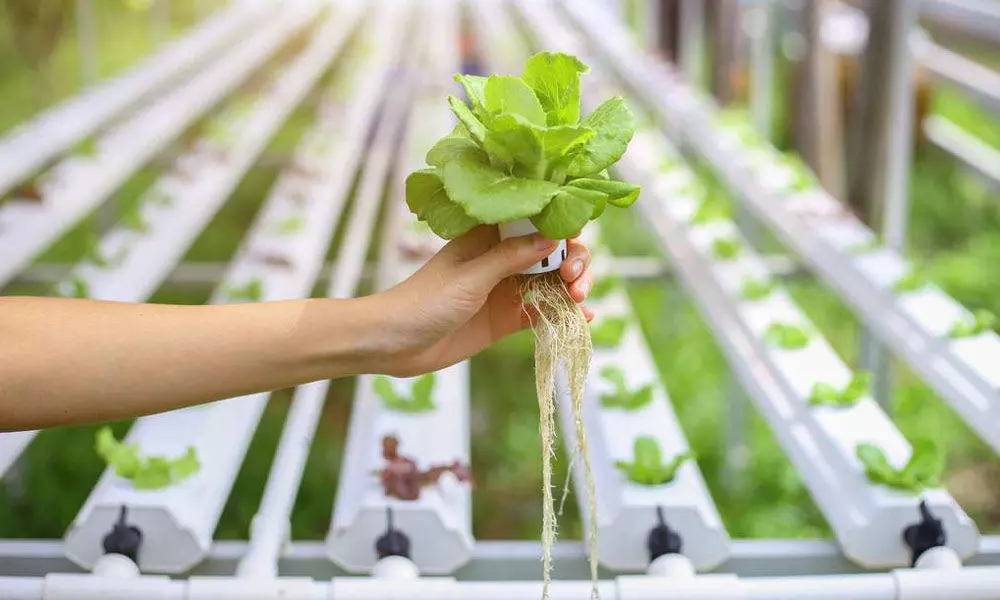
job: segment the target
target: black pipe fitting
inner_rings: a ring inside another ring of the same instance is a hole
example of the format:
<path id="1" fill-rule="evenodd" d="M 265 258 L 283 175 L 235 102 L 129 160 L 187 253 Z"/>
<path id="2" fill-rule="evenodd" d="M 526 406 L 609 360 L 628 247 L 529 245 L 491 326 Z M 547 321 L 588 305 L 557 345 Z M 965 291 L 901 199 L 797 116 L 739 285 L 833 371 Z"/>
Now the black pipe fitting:
<path id="1" fill-rule="evenodd" d="M 142 532 L 138 527 L 127 524 L 127 507 L 122 505 L 120 511 L 119 518 L 111 530 L 103 539 L 103 549 L 105 554 L 121 554 L 136 563 L 138 562 L 138 555 L 144 538 Z"/>
<path id="2" fill-rule="evenodd" d="M 650 557 L 650 562 L 666 554 L 680 554 L 682 549 L 683 543 L 681 536 L 667 525 L 664 517 L 662 507 L 657 506 L 656 509 L 657 520 L 658 524 L 652 528 L 647 538 L 647 547 Z"/>
<path id="3" fill-rule="evenodd" d="M 387 528 L 385 533 L 376 540 L 375 548 L 379 560 L 388 556 L 399 556 L 410 558 L 410 541 L 407 535 L 401 531 L 394 528 L 393 521 L 393 513 L 391 508 L 387 506 Z"/>
<path id="4" fill-rule="evenodd" d="M 927 505 L 926 500 L 922 500 L 919 505 L 919 510 L 921 517 L 921 521 L 905 528 L 903 534 L 903 541 L 911 551 L 911 567 L 915 565 L 921 555 L 932 548 L 945 546 L 946 542 L 946 534 L 941 520 L 934 517 Z"/>

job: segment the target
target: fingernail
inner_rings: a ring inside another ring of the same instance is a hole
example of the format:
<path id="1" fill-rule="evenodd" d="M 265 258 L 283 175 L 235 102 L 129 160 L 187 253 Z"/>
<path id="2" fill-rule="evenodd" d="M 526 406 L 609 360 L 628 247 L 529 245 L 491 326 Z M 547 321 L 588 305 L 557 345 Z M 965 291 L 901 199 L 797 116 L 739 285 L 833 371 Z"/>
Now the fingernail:
<path id="1" fill-rule="evenodd" d="M 579 277 L 582 272 L 584 267 L 582 259 L 574 259 L 570 266 L 570 275 L 571 279 L 575 280 Z"/>
<path id="2" fill-rule="evenodd" d="M 554 240 L 550 240 L 540 233 L 535 235 L 535 245 L 536 249 L 541 250 L 545 250 L 554 247 L 558 242 Z"/>

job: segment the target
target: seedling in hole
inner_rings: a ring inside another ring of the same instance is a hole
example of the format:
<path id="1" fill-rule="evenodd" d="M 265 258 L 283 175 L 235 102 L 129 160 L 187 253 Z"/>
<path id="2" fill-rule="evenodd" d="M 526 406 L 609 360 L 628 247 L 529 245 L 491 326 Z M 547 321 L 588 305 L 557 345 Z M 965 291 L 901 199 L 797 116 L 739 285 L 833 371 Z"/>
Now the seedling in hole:
<path id="1" fill-rule="evenodd" d="M 694 458 L 694 454 L 689 451 L 676 456 L 668 462 L 664 462 L 661 449 L 654 438 L 647 436 L 642 436 L 635 439 L 633 453 L 633 462 L 615 461 L 615 467 L 622 471 L 631 481 L 640 485 L 653 486 L 663 485 L 672 482 L 678 470 L 683 463 Z"/>
<path id="2" fill-rule="evenodd" d="M 920 289 L 927 285 L 927 279 L 923 272 L 915 267 L 911 267 L 910 270 L 894 283 L 893 287 L 896 292 L 903 293 L 915 291 Z"/>
<path id="3" fill-rule="evenodd" d="M 878 249 L 881 247 L 881 241 L 877 238 L 873 238 L 870 240 L 865 242 L 861 242 L 853 245 L 849 248 L 849 252 L 855 255 L 868 253 Z"/>
<path id="4" fill-rule="evenodd" d="M 142 215 L 141 204 L 135 203 L 121 215 L 121 226 L 127 229 L 140 232 L 148 232 L 148 225 Z"/>
<path id="5" fill-rule="evenodd" d="M 984 309 L 974 311 L 972 320 L 961 319 L 954 324 L 951 328 L 948 335 L 952 338 L 957 338 L 972 337 L 994 329 L 997 324 L 997 318 L 995 314 L 988 310 Z"/>
<path id="6" fill-rule="evenodd" d="M 298 232 L 305 226 L 306 222 L 304 218 L 300 215 L 293 215 L 282 220 L 275 228 L 276 232 L 281 235 L 287 235 Z"/>
<path id="7" fill-rule="evenodd" d="M 621 285 L 621 281 L 619 277 L 615 276 L 601 277 L 594 283 L 589 296 L 592 298 L 598 299 L 605 298 L 613 290 L 617 288 Z"/>
<path id="8" fill-rule="evenodd" d="M 115 438 L 110 427 L 105 427 L 97 432 L 95 447 L 97 453 L 115 472 L 120 477 L 130 480 L 134 488 L 140 490 L 157 490 L 176 484 L 190 477 L 200 469 L 200 464 L 194 447 L 189 446 L 183 455 L 172 460 L 161 456 L 142 457 L 137 444 L 124 444 Z"/>
<path id="9" fill-rule="evenodd" d="M 789 323 L 775 322 L 770 325 L 765 332 L 764 338 L 767 342 L 782 348 L 791 350 L 804 348 L 810 342 L 811 336 L 803 327 Z"/>
<path id="10" fill-rule="evenodd" d="M 764 299 L 772 293 L 776 286 L 775 282 L 770 279 L 745 278 L 742 283 L 740 294 L 742 298 L 751 301 L 755 301 Z"/>
<path id="11" fill-rule="evenodd" d="M 628 322 L 625 317 L 608 316 L 599 322 L 590 326 L 592 342 L 594 346 L 601 348 L 615 348 L 620 344 Z"/>
<path id="12" fill-rule="evenodd" d="M 89 298 L 89 285 L 81 276 L 75 275 L 70 282 L 63 287 L 55 287 L 54 295 L 66 298 Z"/>
<path id="13" fill-rule="evenodd" d="M 463 464 L 456 460 L 450 464 L 432 466 L 426 470 L 421 470 L 413 459 L 399 453 L 399 439 L 391 434 L 381 438 L 382 456 L 387 464 L 375 473 L 379 478 L 386 496 L 402 500 L 413 501 L 418 500 L 422 489 L 437 483 L 443 474 L 449 472 L 459 481 L 474 485 L 471 469 L 468 464 Z"/>
<path id="14" fill-rule="evenodd" d="M 652 383 L 646 384 L 634 390 L 628 386 L 624 373 L 621 368 L 615 365 L 607 365 L 601 369 L 600 376 L 615 388 L 614 394 L 602 394 L 600 399 L 602 406 L 609 408 L 621 408 L 627 410 L 637 410 L 647 405 L 652 401 L 654 388 Z"/>
<path id="15" fill-rule="evenodd" d="M 73 148 L 72 153 L 80 156 L 91 157 L 96 156 L 97 152 L 97 141 L 96 137 L 89 137 L 78 142 Z"/>
<path id="16" fill-rule="evenodd" d="M 811 168 L 796 154 L 788 153 L 783 157 L 782 162 L 785 166 L 790 168 L 794 174 L 794 178 L 789 189 L 800 192 L 808 191 L 818 187 L 818 183 L 815 175 Z"/>
<path id="17" fill-rule="evenodd" d="M 399 394 L 388 377 L 382 376 L 376 376 L 373 382 L 373 389 L 388 409 L 398 412 L 409 413 L 421 413 L 436 410 L 432 397 L 432 393 L 435 382 L 435 376 L 433 372 L 422 376 L 413 383 L 411 389 L 411 396 L 408 398 Z"/>
<path id="18" fill-rule="evenodd" d="M 259 302 L 263 297 L 263 283 L 261 279 L 257 278 L 253 278 L 245 284 L 241 286 L 234 286 L 229 289 L 227 295 L 230 301 L 239 302 Z"/>
<path id="19" fill-rule="evenodd" d="M 940 448 L 931 440 L 919 440 L 913 444 L 911 457 L 903 469 L 898 469 L 890 463 L 884 451 L 876 445 L 864 443 L 856 445 L 856 455 L 864 467 L 866 476 L 871 482 L 914 494 L 918 494 L 926 488 L 940 487 L 945 464 L 945 457 Z"/>
<path id="20" fill-rule="evenodd" d="M 808 401 L 810 405 L 842 406 L 840 407 L 852 406 L 857 403 L 859 399 L 869 393 L 872 377 L 870 372 L 861 370 L 854 373 L 849 383 L 841 389 L 826 382 L 817 382 L 812 389 Z"/>
<path id="21" fill-rule="evenodd" d="M 737 238 L 716 238 L 712 243 L 713 255 L 720 260 L 731 260 L 737 257 L 740 253 L 742 249 L 742 242 Z"/>
<path id="22" fill-rule="evenodd" d="M 728 218 L 728 211 L 726 205 L 713 197 L 705 196 L 692 216 L 690 220 L 691 224 L 702 224 L 714 221 L 722 220 Z"/>
<path id="23" fill-rule="evenodd" d="M 85 253 L 85 260 L 91 264 L 100 268 L 106 268 L 120 265 L 126 253 L 126 249 L 122 247 L 114 257 L 108 258 L 102 255 L 98 238 L 92 235 L 88 238 Z"/>
<path id="24" fill-rule="evenodd" d="M 253 258 L 266 265 L 284 269 L 289 269 L 294 266 L 293 262 L 287 257 L 283 255 L 275 253 L 261 253 L 253 255 Z"/>

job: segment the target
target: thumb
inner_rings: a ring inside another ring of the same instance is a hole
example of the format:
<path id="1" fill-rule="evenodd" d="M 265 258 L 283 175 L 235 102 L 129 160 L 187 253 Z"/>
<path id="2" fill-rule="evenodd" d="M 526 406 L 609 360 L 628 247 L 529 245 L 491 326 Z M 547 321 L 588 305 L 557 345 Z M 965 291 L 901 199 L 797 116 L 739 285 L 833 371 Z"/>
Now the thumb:
<path id="1" fill-rule="evenodd" d="M 496 286 L 499 282 L 528 268 L 546 257 L 555 250 L 559 242 L 548 239 L 537 233 L 532 235 L 508 238 L 496 245 L 480 256 L 466 263 L 463 267 L 469 276 L 474 280 L 474 284 L 487 291 Z"/>

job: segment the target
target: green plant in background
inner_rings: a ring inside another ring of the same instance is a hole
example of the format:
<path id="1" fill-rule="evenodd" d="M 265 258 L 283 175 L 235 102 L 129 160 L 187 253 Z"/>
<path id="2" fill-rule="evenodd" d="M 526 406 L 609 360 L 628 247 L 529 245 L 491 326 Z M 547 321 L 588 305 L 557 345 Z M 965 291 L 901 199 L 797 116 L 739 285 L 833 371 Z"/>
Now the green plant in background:
<path id="1" fill-rule="evenodd" d="M 158 206 L 169 207 L 173 205 L 174 200 L 171 194 L 160 188 L 154 188 L 145 196 L 150 203 Z"/>
<path id="2" fill-rule="evenodd" d="M 924 287 L 929 283 L 925 271 L 913 265 L 908 271 L 893 284 L 893 288 L 896 292 L 901 293 L 916 291 Z"/>
<path id="3" fill-rule="evenodd" d="M 776 287 L 775 281 L 769 278 L 762 278 L 746 277 L 741 284 L 740 295 L 744 300 L 755 301 L 762 300 L 770 295 Z"/>
<path id="4" fill-rule="evenodd" d="M 590 298 L 601 299 L 606 297 L 615 289 L 622 287 L 622 283 L 621 278 L 616 275 L 610 275 L 612 276 L 603 277 L 595 281 L 589 295 Z"/>
<path id="5" fill-rule="evenodd" d="M 651 486 L 663 485 L 672 482 L 678 470 L 686 461 L 694 459 L 694 453 L 689 451 L 676 456 L 665 463 L 661 448 L 654 437 L 640 436 L 634 442 L 632 462 L 620 461 L 615 461 L 615 467 L 622 471 L 631 481 L 640 485 Z"/>
<path id="6" fill-rule="evenodd" d="M 653 398 L 654 385 L 649 383 L 633 390 L 629 387 L 623 370 L 615 365 L 607 365 L 600 370 L 600 376 L 614 387 L 615 392 L 608 394 L 602 394 L 600 398 L 602 406 L 609 408 L 621 408 L 627 410 L 637 410 L 649 404 Z"/>
<path id="7" fill-rule="evenodd" d="M 97 155 L 97 139 L 94 135 L 90 137 L 85 138 L 76 143 L 71 151 L 72 154 L 87 157 L 92 157 Z"/>
<path id="8" fill-rule="evenodd" d="M 619 316 L 608 316 L 596 323 L 592 323 L 590 327 L 592 342 L 595 347 L 602 348 L 615 348 L 620 344 L 628 322 L 627 318 Z"/>
<path id="9" fill-rule="evenodd" d="M 148 231 L 149 227 L 142 214 L 142 204 L 138 202 L 128 208 L 122 213 L 120 223 L 125 229 L 144 233 Z"/>
<path id="10" fill-rule="evenodd" d="M 776 322 L 770 325 L 765 332 L 764 339 L 771 344 L 788 350 L 799 349 L 803 348 L 808 345 L 811 339 L 811 335 L 804 327 L 790 323 Z"/>
<path id="11" fill-rule="evenodd" d="M 871 240 L 864 242 L 857 243 L 849 247 L 849 252 L 854 255 L 865 254 L 876 250 L 882 247 L 881 240 L 877 237 L 873 237 Z"/>
<path id="12" fill-rule="evenodd" d="M 116 439 L 110 427 L 103 427 L 96 435 L 95 449 L 98 454 L 118 476 L 129 480 L 137 490 L 158 490 L 180 482 L 195 474 L 201 467 L 194 447 L 188 447 L 184 455 L 172 460 L 159 456 L 143 457 L 137 444 L 125 444 Z"/>
<path id="13" fill-rule="evenodd" d="M 794 176 L 790 189 L 799 192 L 803 192 L 818 188 L 819 183 L 814 172 L 802 159 L 799 155 L 793 152 L 788 152 L 783 155 L 781 162 L 783 165 L 791 170 Z"/>
<path id="14" fill-rule="evenodd" d="M 227 294 L 228 299 L 233 302 L 259 302 L 263 297 L 264 293 L 262 280 L 255 277 L 244 284 L 232 286 L 228 289 Z"/>
<path id="15" fill-rule="evenodd" d="M 589 68 L 578 59 L 568 54 L 543 52 L 529 58 L 520 77 L 459 75 L 454 78 L 464 86 L 470 105 L 451 95 L 448 101 L 459 122 L 450 134 L 439 140 L 425 156 L 429 167 L 412 173 L 406 179 L 406 201 L 411 211 L 443 239 L 455 238 L 479 224 L 496 224 L 528 219 L 549 239 L 564 239 L 580 232 L 586 223 L 603 215 L 606 204 L 626 208 L 636 201 L 640 187 L 610 178 L 607 170 L 622 156 L 635 132 L 635 118 L 622 97 L 609 98 L 583 119 L 580 114 L 580 78 Z"/>
<path id="16" fill-rule="evenodd" d="M 73 298 L 86 298 L 90 297 L 89 285 L 80 275 L 74 275 L 68 284 L 68 288 L 64 288 L 57 286 L 53 292 L 53 295 L 62 297 Z"/>
<path id="17" fill-rule="evenodd" d="M 951 328 L 948 334 L 950 338 L 959 338 L 972 337 L 993 330 L 997 325 L 997 317 L 992 311 L 985 309 L 978 309 L 973 312 L 972 320 L 962 319 L 956 322 Z"/>
<path id="18" fill-rule="evenodd" d="M 729 210 L 727 204 L 720 201 L 715 197 L 706 194 L 699 204 L 695 212 L 690 219 L 690 224 L 700 224 L 727 219 L 729 216 Z"/>
<path id="19" fill-rule="evenodd" d="M 742 243 L 740 239 L 735 237 L 729 237 L 727 238 L 718 238 L 712 241 L 712 248 L 713 254 L 717 259 L 727 261 L 736 258 L 740 253 L 742 249 Z"/>
<path id="20" fill-rule="evenodd" d="M 419 413 L 432 411 L 436 409 L 432 396 L 433 389 L 435 382 L 435 373 L 430 373 L 422 376 L 413 382 L 410 392 L 410 397 L 408 398 L 398 393 L 389 378 L 385 376 L 376 376 L 373 381 L 373 390 L 382 400 L 386 407 L 393 411 L 407 413 Z"/>
<path id="21" fill-rule="evenodd" d="M 282 220 L 275 228 L 276 232 L 281 235 L 289 235 L 298 232 L 305 226 L 306 222 L 305 218 L 300 215 L 293 215 Z"/>
<path id="22" fill-rule="evenodd" d="M 876 445 L 864 443 L 856 445 L 856 456 L 864 467 L 867 478 L 873 483 L 885 485 L 891 488 L 915 494 L 922 492 L 926 488 L 940 487 L 945 464 L 945 456 L 937 444 L 930 440 L 917 440 L 913 445 L 910 459 L 902 469 L 898 469 L 892 465 L 884 451 Z"/>
<path id="23" fill-rule="evenodd" d="M 817 382 L 812 389 L 808 401 L 809 405 L 817 406 L 817 405 L 846 407 L 855 405 L 862 396 L 869 395 L 872 378 L 871 372 L 860 370 L 853 373 L 852 377 L 848 384 L 841 389 L 831 384 L 824 382 Z"/>

